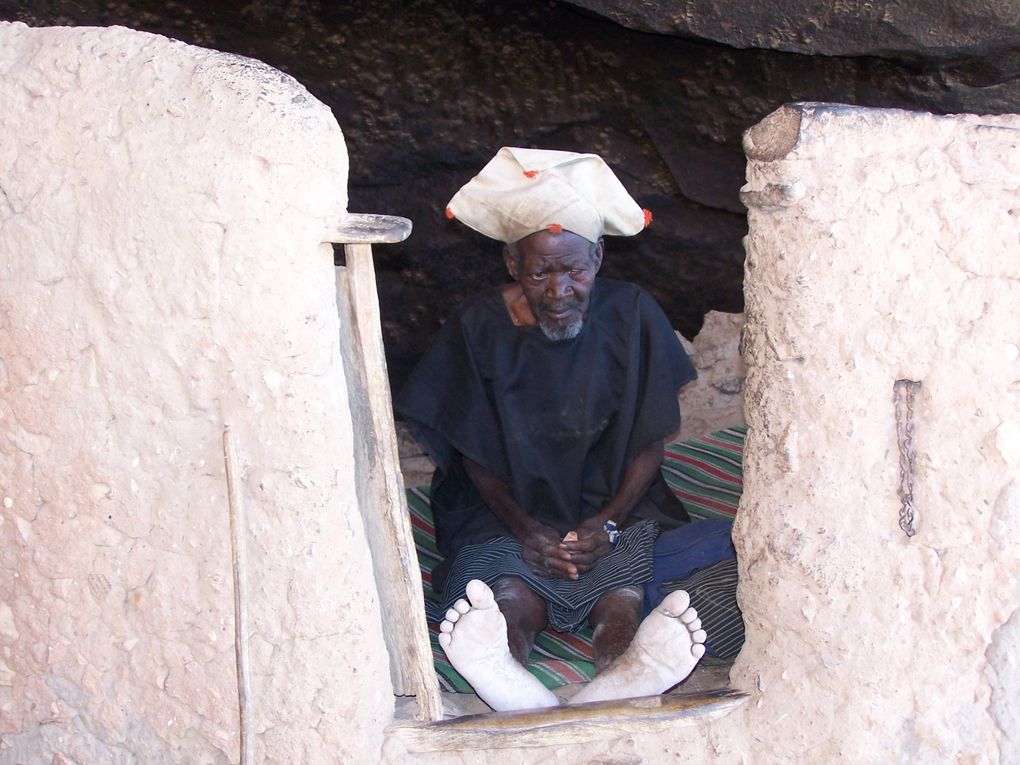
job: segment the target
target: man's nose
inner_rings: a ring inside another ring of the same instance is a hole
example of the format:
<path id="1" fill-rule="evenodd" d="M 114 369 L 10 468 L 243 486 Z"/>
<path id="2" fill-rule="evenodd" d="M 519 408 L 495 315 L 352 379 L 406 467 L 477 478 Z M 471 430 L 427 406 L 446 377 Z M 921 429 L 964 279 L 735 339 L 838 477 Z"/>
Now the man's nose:
<path id="1" fill-rule="evenodd" d="M 547 287 L 547 293 L 550 297 L 558 299 L 569 296 L 570 287 L 569 280 L 565 274 L 550 274 L 549 281 Z"/>

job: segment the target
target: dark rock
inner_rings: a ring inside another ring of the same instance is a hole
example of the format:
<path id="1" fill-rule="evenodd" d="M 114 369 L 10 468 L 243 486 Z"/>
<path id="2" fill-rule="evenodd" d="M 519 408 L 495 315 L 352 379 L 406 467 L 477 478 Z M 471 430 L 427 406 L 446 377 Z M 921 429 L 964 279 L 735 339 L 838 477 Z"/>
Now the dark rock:
<path id="1" fill-rule="evenodd" d="M 845 56 L 866 55 L 918 59 L 987 58 L 1020 48 L 1020 5 L 1014 0 L 983 0 L 959 2 L 948 0 L 773 0 L 769 2 L 739 2 L 735 0 L 663 0 L 653 3 L 628 0 L 568 0 L 631 29 L 709 40 L 739 48 L 762 48 L 797 53 Z"/>
<path id="2" fill-rule="evenodd" d="M 296 78 L 332 108 L 345 134 L 351 158 L 350 210 L 408 216 L 415 224 L 408 242 L 375 248 L 381 309 L 391 380 L 398 387 L 451 310 L 464 296 L 505 279 L 499 246 L 442 215 L 447 201 L 503 144 L 594 151 L 605 157 L 640 203 L 656 215 L 651 228 L 635 238 L 607 240 L 606 274 L 642 283 L 658 299 L 675 326 L 690 338 L 696 335 L 707 310 L 742 311 L 744 210 L 738 198 L 743 179 L 742 132 L 787 101 L 812 100 L 935 111 L 1020 112 L 1020 87 L 1007 73 L 1016 59 L 897 62 L 865 57 L 841 58 L 732 48 L 632 30 L 561 3 L 507 0 L 497 3 L 378 0 L 374 3 L 254 0 L 238 7 L 224 2 L 193 4 L 147 0 L 36 0 L 30 4 L 0 0 L 0 18 L 43 24 L 124 25 L 263 60 Z M 725 23 L 749 31 L 760 6 L 743 4 Z M 950 35 L 954 17 L 949 17 L 938 34 Z M 626 3 L 633 11 L 654 4 Z"/>
<path id="3" fill-rule="evenodd" d="M 729 377 L 712 384 L 714 388 L 723 393 L 730 395 L 735 395 L 742 392 L 744 384 L 744 378 L 736 377 Z"/>

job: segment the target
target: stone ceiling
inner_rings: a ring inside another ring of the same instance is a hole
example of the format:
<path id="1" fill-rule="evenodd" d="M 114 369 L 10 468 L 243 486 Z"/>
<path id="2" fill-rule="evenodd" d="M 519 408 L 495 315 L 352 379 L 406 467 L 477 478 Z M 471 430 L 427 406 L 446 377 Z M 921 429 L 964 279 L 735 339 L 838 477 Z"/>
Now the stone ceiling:
<path id="1" fill-rule="evenodd" d="M 631 29 L 707 40 L 739 48 L 761 48 L 812 55 L 849 56 L 876 56 L 910 59 L 935 59 L 988 58 L 1016 52 L 1020 39 L 1020 5 L 1014 0 L 773 0 L 764 3 L 729 0 L 568 0 L 573 4 L 597 13 Z"/>
<path id="2" fill-rule="evenodd" d="M 34 24 L 119 24 L 257 58 L 291 74 L 335 111 L 351 153 L 350 210 L 411 217 L 416 230 L 405 244 L 377 249 L 380 299 L 391 381 L 398 386 L 453 306 L 466 294 L 504 279 L 498 247 L 442 215 L 447 199 L 504 144 L 595 151 L 605 156 L 640 203 L 655 213 L 653 227 L 634 239 L 608 241 L 605 273 L 641 283 L 657 297 L 677 328 L 692 337 L 708 310 L 742 310 L 744 212 L 737 194 L 743 179 L 742 132 L 786 101 L 815 100 L 931 111 L 1020 112 L 1018 14 L 1016 2 L 899 2 L 775 0 L 766 4 L 700 0 L 666 2 L 593 0 L 575 4 L 513 0 L 499 2 L 387 0 L 365 3 L 308 0 L 192 3 L 145 0 L 38 0 L 27 2 L 0 1 L 0 18 Z"/>

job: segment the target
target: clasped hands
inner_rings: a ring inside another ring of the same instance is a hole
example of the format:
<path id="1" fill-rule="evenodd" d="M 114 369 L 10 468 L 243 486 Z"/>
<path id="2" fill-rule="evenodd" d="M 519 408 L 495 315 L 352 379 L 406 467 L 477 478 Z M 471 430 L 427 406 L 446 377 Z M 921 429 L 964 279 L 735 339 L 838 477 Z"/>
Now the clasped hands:
<path id="1" fill-rule="evenodd" d="M 537 522 L 531 523 L 521 541 L 523 548 L 523 559 L 537 573 L 555 578 L 576 580 L 612 549 L 608 535 L 604 528 L 605 519 L 600 516 L 594 516 L 581 523 L 576 530 L 562 539 L 555 529 Z"/>

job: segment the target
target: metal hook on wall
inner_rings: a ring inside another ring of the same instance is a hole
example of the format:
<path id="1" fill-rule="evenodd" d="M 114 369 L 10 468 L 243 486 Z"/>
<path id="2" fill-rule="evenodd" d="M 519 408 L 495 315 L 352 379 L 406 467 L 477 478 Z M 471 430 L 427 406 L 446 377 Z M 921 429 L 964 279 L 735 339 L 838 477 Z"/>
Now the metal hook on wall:
<path id="1" fill-rule="evenodd" d="M 909 538 L 915 535 L 914 472 L 916 454 L 913 443 L 914 435 L 914 406 L 916 396 L 922 385 L 920 381 L 905 379 L 895 380 L 893 392 L 899 460 L 900 479 L 898 491 L 901 502 L 899 521 L 900 527 Z"/>

